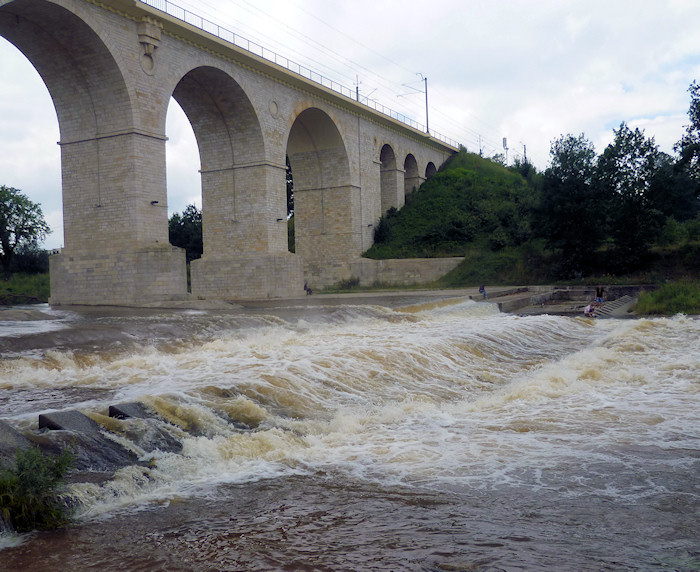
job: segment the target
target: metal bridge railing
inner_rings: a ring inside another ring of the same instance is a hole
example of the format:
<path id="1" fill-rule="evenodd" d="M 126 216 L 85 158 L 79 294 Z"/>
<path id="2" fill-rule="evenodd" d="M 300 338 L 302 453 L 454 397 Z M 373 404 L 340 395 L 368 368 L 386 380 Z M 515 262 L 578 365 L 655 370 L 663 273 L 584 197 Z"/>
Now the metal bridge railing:
<path id="1" fill-rule="evenodd" d="M 178 19 L 262 58 L 351 99 L 356 99 L 356 91 L 322 75 L 307 67 L 297 63 L 255 42 L 248 39 L 167 0 L 140 0 L 144 3 L 154 8 Z M 420 131 L 425 131 L 425 126 L 405 115 L 389 108 L 375 100 L 367 99 L 358 103 Z M 430 131 L 430 136 L 456 148 L 460 147 L 458 142 L 434 131 Z"/>

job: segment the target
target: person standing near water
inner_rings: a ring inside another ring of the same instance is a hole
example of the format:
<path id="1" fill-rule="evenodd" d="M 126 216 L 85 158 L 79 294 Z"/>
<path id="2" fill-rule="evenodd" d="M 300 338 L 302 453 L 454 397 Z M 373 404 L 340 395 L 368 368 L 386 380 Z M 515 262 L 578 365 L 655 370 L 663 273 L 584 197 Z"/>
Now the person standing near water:
<path id="1" fill-rule="evenodd" d="M 605 289 L 602 285 L 598 285 L 595 292 L 595 301 L 600 304 L 602 305 L 604 301 L 605 295 Z"/>

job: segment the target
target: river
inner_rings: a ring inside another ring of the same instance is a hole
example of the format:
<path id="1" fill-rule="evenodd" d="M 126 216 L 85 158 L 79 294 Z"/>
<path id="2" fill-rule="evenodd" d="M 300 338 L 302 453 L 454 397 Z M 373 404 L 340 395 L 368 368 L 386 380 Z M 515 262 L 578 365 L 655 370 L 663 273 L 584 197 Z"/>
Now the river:
<path id="1" fill-rule="evenodd" d="M 156 411 L 182 450 L 145 452 L 123 435 L 114 437 L 141 456 L 142 465 L 123 468 L 108 482 L 72 483 L 70 494 L 80 501 L 74 526 L 62 531 L 0 536 L 0 570 L 78 570 L 181 571 L 238 570 L 333 571 L 700 570 L 700 321 L 696 317 L 602 320 L 547 315 L 521 316 L 499 313 L 496 304 L 469 300 L 421 301 L 400 308 L 352 299 L 319 307 L 289 304 L 243 311 L 189 310 L 80 313 L 43 308 L 48 318 L 31 322 L 0 322 L 0 418 L 24 431 L 35 430 L 39 412 L 76 408 L 101 420 L 110 404 L 139 401 Z"/>

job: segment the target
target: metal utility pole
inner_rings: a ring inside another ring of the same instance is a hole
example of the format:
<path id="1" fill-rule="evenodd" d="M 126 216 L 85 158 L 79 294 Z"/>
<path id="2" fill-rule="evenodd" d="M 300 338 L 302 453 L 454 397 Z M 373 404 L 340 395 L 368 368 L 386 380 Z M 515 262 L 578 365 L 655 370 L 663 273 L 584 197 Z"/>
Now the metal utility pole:
<path id="1" fill-rule="evenodd" d="M 426 133 L 429 133 L 429 127 L 428 108 L 428 92 L 427 83 L 428 79 L 427 77 L 423 77 L 425 90 L 425 96 L 426 118 Z"/>
<path id="2" fill-rule="evenodd" d="M 429 126 L 428 103 L 428 98 L 427 77 L 424 77 L 422 73 L 418 72 L 415 75 L 419 75 L 424 83 L 425 105 L 426 125 L 426 133 L 429 133 Z M 420 93 L 420 90 L 408 84 L 403 84 L 403 86 L 413 90 L 412 94 L 413 93 Z M 410 95 L 412 93 L 407 93 L 405 94 L 398 94 L 397 97 L 402 97 L 406 95 Z"/>

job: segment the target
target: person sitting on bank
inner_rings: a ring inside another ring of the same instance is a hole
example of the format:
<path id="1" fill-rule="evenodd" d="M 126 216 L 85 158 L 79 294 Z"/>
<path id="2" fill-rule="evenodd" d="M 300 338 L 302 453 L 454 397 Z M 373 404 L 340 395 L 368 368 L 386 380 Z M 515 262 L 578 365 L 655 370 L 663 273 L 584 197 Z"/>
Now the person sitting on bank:
<path id="1" fill-rule="evenodd" d="M 308 286 L 308 282 L 305 282 L 304 285 L 304 290 L 307 295 L 311 295 L 312 293 L 311 287 L 310 289 Z"/>
<path id="2" fill-rule="evenodd" d="M 594 303 L 589 303 L 584 309 L 584 315 L 591 318 L 595 318 L 595 310 Z"/>
<path id="3" fill-rule="evenodd" d="M 482 294 L 484 299 L 488 298 L 487 297 L 487 293 L 484 286 L 483 285 L 479 287 L 479 293 Z"/>

